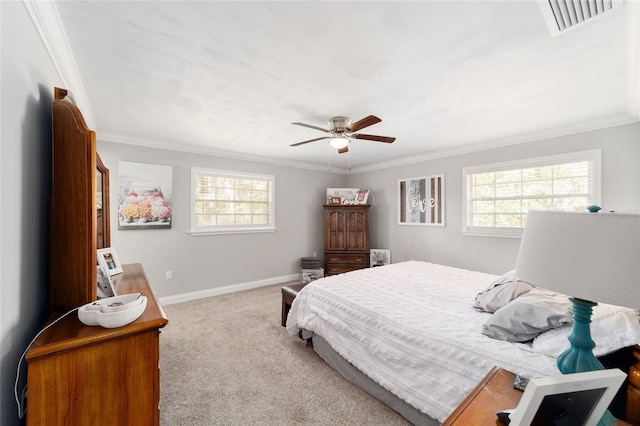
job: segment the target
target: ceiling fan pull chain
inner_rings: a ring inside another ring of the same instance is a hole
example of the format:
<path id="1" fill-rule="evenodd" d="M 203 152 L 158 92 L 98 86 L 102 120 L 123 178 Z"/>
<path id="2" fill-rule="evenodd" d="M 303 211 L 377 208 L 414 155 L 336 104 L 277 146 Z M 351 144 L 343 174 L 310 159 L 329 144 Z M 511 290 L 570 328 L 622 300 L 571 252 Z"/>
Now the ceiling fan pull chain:
<path id="1" fill-rule="evenodd" d="M 328 152 L 329 152 L 329 171 L 331 171 L 331 146 L 328 147 L 330 148 Z"/>
<path id="2" fill-rule="evenodd" d="M 352 151 L 347 151 L 348 157 L 348 168 L 349 172 L 351 170 L 350 157 L 350 152 Z"/>

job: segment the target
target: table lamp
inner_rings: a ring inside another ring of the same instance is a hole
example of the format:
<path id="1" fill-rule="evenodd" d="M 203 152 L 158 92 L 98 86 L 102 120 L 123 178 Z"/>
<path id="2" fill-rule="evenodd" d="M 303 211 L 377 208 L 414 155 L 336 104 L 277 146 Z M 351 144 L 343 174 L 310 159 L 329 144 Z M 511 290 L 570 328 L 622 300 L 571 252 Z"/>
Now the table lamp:
<path id="1" fill-rule="evenodd" d="M 596 346 L 591 337 L 590 328 L 592 309 L 598 302 L 640 309 L 640 215 L 599 213 L 577 213 L 546 211 L 529 211 L 522 239 L 515 272 L 518 278 L 534 285 L 569 295 L 573 309 L 573 328 L 568 338 L 570 346 L 556 358 L 558 369 L 564 374 L 604 369 L 591 350 Z M 599 424 L 612 424 L 613 416 L 607 414 Z"/>

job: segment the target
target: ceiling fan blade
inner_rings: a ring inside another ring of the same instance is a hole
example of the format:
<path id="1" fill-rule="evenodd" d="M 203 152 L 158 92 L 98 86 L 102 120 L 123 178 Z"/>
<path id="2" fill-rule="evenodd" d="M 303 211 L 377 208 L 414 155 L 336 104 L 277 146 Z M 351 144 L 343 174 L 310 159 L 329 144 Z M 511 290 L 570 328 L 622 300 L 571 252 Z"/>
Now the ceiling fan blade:
<path id="1" fill-rule="evenodd" d="M 396 138 L 395 137 L 381 136 L 376 135 L 360 134 L 353 134 L 350 136 L 356 139 L 361 139 L 375 141 L 379 142 L 390 143 L 394 142 Z"/>
<path id="2" fill-rule="evenodd" d="M 326 129 L 322 128 L 316 126 L 303 123 L 299 122 L 293 122 L 292 124 L 313 129 L 318 130 L 329 133 L 330 131 Z"/>
<path id="3" fill-rule="evenodd" d="M 321 138 L 316 138 L 300 142 L 289 145 L 292 146 L 292 147 L 302 145 L 308 143 L 325 139 L 329 139 L 329 137 L 319 137 Z"/>
<path id="4" fill-rule="evenodd" d="M 378 123 L 382 121 L 381 119 L 372 115 L 366 117 L 353 123 L 346 127 L 349 132 L 356 132 L 359 130 L 372 125 Z"/>
<path id="5" fill-rule="evenodd" d="M 345 153 L 349 151 L 348 146 L 346 146 L 346 147 L 338 149 L 338 153 L 340 154 Z"/>

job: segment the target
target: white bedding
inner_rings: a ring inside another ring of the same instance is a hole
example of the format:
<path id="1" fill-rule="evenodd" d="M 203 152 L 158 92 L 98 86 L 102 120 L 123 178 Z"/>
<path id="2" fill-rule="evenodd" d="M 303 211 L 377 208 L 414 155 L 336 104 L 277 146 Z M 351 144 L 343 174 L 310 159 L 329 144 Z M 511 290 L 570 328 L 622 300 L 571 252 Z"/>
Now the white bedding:
<path id="1" fill-rule="evenodd" d="M 525 344 L 516 344 L 492 339 L 481 334 L 482 325 L 489 314 L 476 311 L 472 306 L 476 295 L 494 281 L 498 276 L 417 261 L 410 261 L 328 277 L 310 283 L 302 289 L 294 300 L 287 321 L 287 331 L 293 336 L 303 329 L 320 335 L 343 357 L 380 385 L 441 423 L 495 364 L 527 377 L 559 374 L 553 356 L 535 353 Z"/>

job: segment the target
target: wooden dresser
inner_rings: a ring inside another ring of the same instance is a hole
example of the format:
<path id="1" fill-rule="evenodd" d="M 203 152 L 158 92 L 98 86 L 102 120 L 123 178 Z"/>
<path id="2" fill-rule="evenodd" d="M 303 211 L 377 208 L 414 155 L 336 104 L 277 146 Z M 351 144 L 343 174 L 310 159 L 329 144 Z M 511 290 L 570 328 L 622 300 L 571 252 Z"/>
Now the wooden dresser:
<path id="1" fill-rule="evenodd" d="M 324 251 L 325 259 L 325 275 L 332 275 L 369 267 L 370 260 L 369 245 L 369 232 L 368 219 L 369 205 L 324 205 L 324 217 L 325 239 Z"/>
<path id="2" fill-rule="evenodd" d="M 28 374 L 27 425 L 92 425 L 135 426 L 159 424 L 159 404 L 160 388 L 159 365 L 159 330 L 169 322 L 146 277 L 141 264 L 123 265 L 123 274 L 113 277 L 118 294 L 123 294 L 140 292 L 147 297 L 147 307 L 141 316 L 134 322 L 119 328 L 110 329 L 86 326 L 79 321 L 75 311 L 42 333 L 27 352 Z M 61 314 L 54 314 L 53 320 Z"/>
<path id="3" fill-rule="evenodd" d="M 96 152 L 96 134 L 88 128 L 81 113 L 63 88 L 54 88 L 54 100 L 52 106 L 52 192 L 50 202 L 50 279 L 48 285 L 50 299 L 48 327 L 35 341 L 27 352 L 27 425 L 91 425 L 158 425 L 160 388 L 159 361 L 159 331 L 168 321 L 140 264 L 124 265 L 122 274 L 112 277 L 118 294 L 141 293 L 148 299 L 146 309 L 137 320 L 125 326 L 112 329 L 86 326 L 80 322 L 75 311 L 62 318 L 63 314 L 97 300 L 97 249 L 110 247 L 109 171 Z"/>

